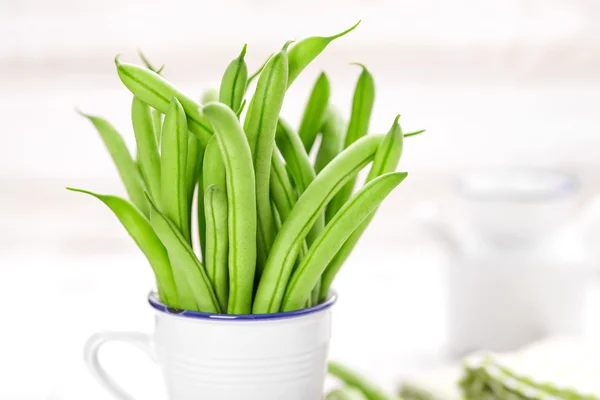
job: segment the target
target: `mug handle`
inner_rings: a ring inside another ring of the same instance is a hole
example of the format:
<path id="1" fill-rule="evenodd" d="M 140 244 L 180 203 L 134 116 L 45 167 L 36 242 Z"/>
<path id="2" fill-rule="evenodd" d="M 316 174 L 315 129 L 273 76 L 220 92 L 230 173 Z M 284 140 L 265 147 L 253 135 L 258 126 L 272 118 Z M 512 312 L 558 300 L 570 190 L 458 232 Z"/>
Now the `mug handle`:
<path id="1" fill-rule="evenodd" d="M 110 393 L 118 400 L 135 400 L 132 396 L 123 390 L 108 374 L 99 362 L 98 353 L 101 347 L 108 342 L 121 342 L 130 344 L 144 351 L 152 360 L 156 362 L 156 357 L 151 337 L 145 334 L 132 332 L 106 332 L 95 334 L 89 338 L 85 345 L 84 354 L 84 359 L 87 367 L 96 380 Z"/>

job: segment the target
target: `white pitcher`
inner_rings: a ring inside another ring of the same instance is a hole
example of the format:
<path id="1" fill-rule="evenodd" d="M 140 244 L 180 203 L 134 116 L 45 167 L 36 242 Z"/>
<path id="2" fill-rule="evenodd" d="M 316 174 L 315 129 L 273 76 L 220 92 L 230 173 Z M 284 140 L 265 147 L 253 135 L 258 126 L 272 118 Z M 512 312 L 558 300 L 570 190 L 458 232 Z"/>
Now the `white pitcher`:
<path id="1" fill-rule="evenodd" d="M 98 361 L 98 351 L 103 344 L 110 341 L 119 341 L 131 344 L 143 350 L 162 368 L 169 400 L 321 400 L 326 373 L 326 363 L 331 332 L 331 308 L 337 299 L 334 293 L 327 301 L 314 307 L 293 312 L 259 315 L 217 315 L 171 309 L 160 303 L 156 295 L 151 293 L 148 301 L 155 311 L 155 331 L 153 335 L 137 333 L 98 333 L 89 339 L 85 348 L 85 361 L 90 371 L 101 384 L 118 400 L 133 400 L 132 396 L 128 394 L 113 381 Z"/>

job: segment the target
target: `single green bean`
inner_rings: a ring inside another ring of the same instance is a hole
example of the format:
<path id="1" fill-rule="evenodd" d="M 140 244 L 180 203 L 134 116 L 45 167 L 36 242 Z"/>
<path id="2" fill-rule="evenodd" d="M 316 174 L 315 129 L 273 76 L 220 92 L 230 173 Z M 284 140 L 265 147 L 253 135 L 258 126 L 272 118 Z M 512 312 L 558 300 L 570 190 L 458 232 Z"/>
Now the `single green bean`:
<path id="1" fill-rule="evenodd" d="M 258 70 L 248 77 L 246 85 L 246 90 L 255 79 L 260 76 L 265 67 L 274 54 L 275 53 L 271 53 L 264 63 L 260 66 Z"/>
<path id="2" fill-rule="evenodd" d="M 357 64 L 363 69 L 358 79 L 355 90 L 353 99 L 352 110 L 345 141 L 344 147 L 348 147 L 357 140 L 367 134 L 375 96 L 375 87 L 373 77 L 366 67 L 360 64 Z M 345 202 L 349 199 L 353 192 L 357 177 L 353 177 L 343 188 L 327 207 L 326 216 L 326 221 L 329 222 L 341 208 Z"/>
<path id="3" fill-rule="evenodd" d="M 131 117 L 137 145 L 139 153 L 139 160 L 140 166 L 151 197 L 156 201 L 160 200 L 161 172 L 161 164 L 160 157 L 154 131 L 150 107 L 137 97 L 133 97 L 131 112 Z"/>
<path id="4" fill-rule="evenodd" d="M 168 217 L 161 213 L 157 208 L 150 198 L 149 200 L 151 207 L 151 223 L 154 230 L 167 250 L 174 270 L 182 273 L 185 278 L 186 282 L 192 290 L 192 294 L 197 306 L 197 310 L 208 313 L 220 313 L 221 311 L 218 300 L 216 296 L 212 285 L 204 267 L 195 254 L 191 246 L 179 231 L 176 225 L 171 222 Z"/>
<path id="5" fill-rule="evenodd" d="M 138 55 L 140 58 L 143 64 L 150 70 L 158 74 L 161 74 L 164 69 L 165 65 L 163 64 L 160 68 L 156 69 L 145 55 L 139 48 L 138 50 Z"/>
<path id="6" fill-rule="evenodd" d="M 253 313 L 270 313 L 279 311 L 286 287 L 295 261 L 303 241 L 325 206 L 349 179 L 355 175 L 366 165 L 371 161 L 383 137 L 376 135 L 371 135 L 361 139 L 341 153 L 316 177 L 296 203 L 277 236 L 270 253 L 256 293 L 253 309 Z"/>
<path id="7" fill-rule="evenodd" d="M 239 110 L 245 93 L 248 76 L 248 69 L 244 58 L 246 53 L 247 45 L 244 46 L 239 56 L 230 63 L 226 69 L 222 78 L 219 95 L 219 101 L 227 105 L 235 112 Z"/>
<path id="8" fill-rule="evenodd" d="M 285 94 L 288 71 L 287 51 L 288 41 L 281 51 L 272 57 L 261 74 L 257 84 L 257 88 L 252 99 L 247 120 L 247 126 L 245 130 L 252 155 L 256 180 L 256 200 L 258 221 L 257 240 L 257 271 L 260 276 L 274 239 L 276 231 L 270 205 L 269 183 L 272 157 L 278 118 Z"/>
<path id="9" fill-rule="evenodd" d="M 86 114 L 78 110 L 79 114 L 87 118 L 94 126 L 98 132 L 114 163 L 124 185 L 129 198 L 133 203 L 145 216 L 149 216 L 149 208 L 144 195 L 144 183 L 142 178 L 136 165 L 136 161 L 132 157 L 123 138 L 115 128 L 106 120 L 100 117 Z"/>
<path id="10" fill-rule="evenodd" d="M 272 159 L 272 166 L 270 183 L 272 200 L 275 207 L 277 216 L 279 216 L 281 223 L 285 222 L 297 200 L 297 195 L 293 187 L 288 173 L 285 166 L 275 150 Z M 304 240 L 297 258 L 296 263 L 300 262 L 308 251 L 306 240 Z M 281 226 L 277 226 L 277 231 L 281 231 Z"/>
<path id="11" fill-rule="evenodd" d="M 283 223 L 287 219 L 293 207 L 297 200 L 297 194 L 295 192 L 285 165 L 275 150 L 272 159 L 272 165 L 270 177 L 270 184 L 271 196 Z"/>
<path id="12" fill-rule="evenodd" d="M 327 110 L 321 130 L 321 142 L 317 154 L 315 164 L 315 171 L 317 174 L 334 158 L 343 150 L 346 131 L 346 124 L 341 114 L 337 108 L 330 106 Z"/>
<path id="13" fill-rule="evenodd" d="M 302 194 L 314 179 L 316 175 L 308 155 L 299 136 L 293 130 L 289 124 L 280 118 L 277 127 L 276 141 L 278 148 L 286 162 L 286 164 L 296 185 L 299 197 Z M 325 222 L 324 213 L 321 213 L 306 238 L 309 247 L 325 228 Z"/>
<path id="14" fill-rule="evenodd" d="M 322 72 L 317 79 L 314 85 L 310 95 L 302 117 L 298 132 L 307 153 L 310 153 L 316 138 L 323 124 L 324 119 L 329 101 L 330 93 L 330 85 L 329 80 L 326 74 Z"/>
<path id="15" fill-rule="evenodd" d="M 225 190 L 227 186 L 226 181 L 226 172 L 223 159 L 217 138 L 214 136 L 208 143 L 204 154 L 203 169 L 203 186 L 202 190 L 205 192 L 210 185 L 215 185 Z"/>
<path id="16" fill-rule="evenodd" d="M 188 203 L 189 193 L 187 176 L 188 134 L 187 123 L 184 110 L 177 99 L 173 98 L 170 107 L 166 114 L 163 126 L 163 138 L 161 148 L 161 208 L 166 216 L 173 222 L 188 242 L 191 242 L 189 227 Z"/>
<path id="17" fill-rule="evenodd" d="M 206 147 L 204 154 L 204 158 L 202 166 L 202 173 L 199 181 L 200 193 L 205 193 L 207 189 L 210 185 L 216 185 L 225 190 L 227 186 L 225 168 L 216 136 L 213 135 Z M 198 201 L 199 216 L 198 214 L 200 236 L 201 242 L 200 242 L 203 258 L 206 258 L 206 222 L 205 217 L 206 213 L 204 209 L 204 196 L 199 196 Z"/>
<path id="18" fill-rule="evenodd" d="M 66 189 L 86 194 L 93 196 L 100 200 L 112 210 L 137 245 L 147 258 L 155 274 L 159 296 L 160 300 L 165 304 L 174 307 L 179 307 L 179 300 L 172 270 L 167 251 L 152 228 L 148 220 L 139 210 L 126 200 L 115 196 L 102 195 L 79 189 L 71 188 Z"/>
<path id="19" fill-rule="evenodd" d="M 393 400 L 394 398 L 386 393 L 381 389 L 356 372 L 336 362 L 330 362 L 328 366 L 328 372 L 348 385 L 361 391 L 365 395 L 368 400 Z"/>
<path id="20" fill-rule="evenodd" d="M 396 170 L 403 150 L 403 135 L 402 130 L 398 122 L 400 116 L 397 116 L 392 125 L 388 133 L 378 149 L 366 180 L 367 183 L 379 176 Z M 324 301 L 329 294 L 330 288 L 335 277 L 342 266 L 348 258 L 364 232 L 375 215 L 376 209 L 354 231 L 339 250 L 335 256 L 330 262 L 321 277 L 322 282 L 319 300 Z"/>
<path id="21" fill-rule="evenodd" d="M 355 229 L 373 212 L 392 190 L 404 180 L 406 173 L 389 173 L 376 178 L 367 184 L 348 201 L 344 205 L 309 249 L 308 253 L 300 265 L 294 272 L 287 286 L 281 311 L 290 311 L 301 309 L 317 284 L 325 268 Z"/>
<path id="22" fill-rule="evenodd" d="M 162 124 L 162 113 L 156 109 L 152 108 L 151 112 L 152 112 L 153 123 L 156 140 L 159 147 L 161 142 Z M 159 69 L 155 69 L 149 60 L 142 51 L 138 49 L 138 55 L 142 61 L 145 66 L 150 70 L 160 75 L 165 67 L 164 63 Z"/>
<path id="23" fill-rule="evenodd" d="M 251 152 L 243 130 L 234 112 L 228 107 L 219 103 L 212 103 L 202 108 L 203 113 L 213 125 L 225 167 L 226 175 L 228 206 L 228 229 L 229 239 L 228 262 L 230 285 L 228 308 L 229 314 L 246 314 L 251 312 L 254 278 L 256 263 L 256 232 L 257 226 L 255 177 Z"/>
<path id="24" fill-rule="evenodd" d="M 204 146 L 207 143 L 213 133 L 212 127 L 199 112 L 199 104 L 184 94 L 163 77 L 148 69 L 133 64 L 123 63 L 119 62 L 119 55 L 115 59 L 119 77 L 123 83 L 133 94 L 144 102 L 163 113 L 167 113 L 171 98 L 176 97 L 181 103 L 185 111 L 187 117 L 189 130 L 198 136 Z"/>
<path id="25" fill-rule="evenodd" d="M 211 185 L 206 189 L 205 196 L 206 234 L 206 260 L 205 262 L 208 276 L 213 285 L 222 310 L 227 310 L 228 296 L 229 287 L 228 282 L 227 257 L 228 253 L 228 234 L 227 227 L 228 223 L 227 198 L 224 189 L 216 185 Z"/>
<path id="26" fill-rule="evenodd" d="M 329 44 L 336 39 L 346 35 L 355 29 L 359 25 L 361 21 L 358 21 L 355 25 L 344 31 L 335 35 L 327 37 L 311 37 L 301 40 L 290 49 L 289 54 L 289 74 L 287 86 L 289 87 L 299 75 Z"/>
<path id="27" fill-rule="evenodd" d="M 193 135 L 188 135 L 186 174 L 187 202 L 188 200 L 188 214 L 191 215 L 191 207 L 195 190 L 198 180 L 198 176 L 202 170 L 202 165 L 204 154 L 204 148 L 200 143 L 199 139 Z"/>
<path id="28" fill-rule="evenodd" d="M 361 391 L 355 388 L 351 387 L 340 388 L 335 390 L 331 392 L 326 396 L 326 400 L 368 400 Z"/>

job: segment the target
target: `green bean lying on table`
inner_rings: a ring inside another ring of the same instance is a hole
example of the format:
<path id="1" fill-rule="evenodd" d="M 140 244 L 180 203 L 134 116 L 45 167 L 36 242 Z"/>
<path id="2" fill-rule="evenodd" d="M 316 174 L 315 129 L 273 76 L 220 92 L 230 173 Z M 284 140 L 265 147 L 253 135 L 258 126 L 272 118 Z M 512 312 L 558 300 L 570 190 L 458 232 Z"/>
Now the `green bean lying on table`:
<path id="1" fill-rule="evenodd" d="M 381 389 L 356 372 L 337 362 L 329 362 L 328 369 L 329 374 L 339 379 L 349 386 L 354 387 L 364 394 L 368 400 L 394 400 L 394 397 L 387 394 Z"/>

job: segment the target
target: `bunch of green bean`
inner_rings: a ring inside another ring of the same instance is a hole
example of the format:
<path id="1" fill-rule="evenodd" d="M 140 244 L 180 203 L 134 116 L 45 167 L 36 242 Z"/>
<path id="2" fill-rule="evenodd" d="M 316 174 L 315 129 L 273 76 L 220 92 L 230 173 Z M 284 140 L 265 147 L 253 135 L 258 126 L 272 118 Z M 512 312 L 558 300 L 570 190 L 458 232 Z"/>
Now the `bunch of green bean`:
<path id="1" fill-rule="evenodd" d="M 358 23 L 345 31 L 329 37 L 310 37 L 295 43 L 288 42 L 267 60 L 255 74 L 249 75 L 245 58 L 247 47 L 226 67 L 219 90 L 206 92 L 200 104 L 163 77 L 163 68 L 155 69 L 141 53 L 145 66 L 122 63 L 117 55 L 115 61 L 119 78 L 132 95 L 131 118 L 137 149 L 133 157 L 122 137 L 110 123 L 101 117 L 83 114 L 94 124 L 110 154 L 123 181 L 129 200 L 73 189 L 95 196 L 110 208 L 148 259 L 155 274 L 159 299 L 171 307 L 195 311 L 232 314 L 269 313 L 297 310 L 326 300 L 333 281 L 385 197 L 407 176 L 395 171 L 403 149 L 403 135 L 396 116 L 388 133 L 367 135 L 375 93 L 373 77 L 364 65 L 357 82 L 348 125 L 337 109 L 330 104 L 330 84 L 326 73 L 320 74 L 311 92 L 297 131 L 280 116 L 286 92 L 297 77 L 330 43 L 354 30 Z M 370 163 L 370 170 L 365 185 L 354 193 L 358 173 Z M 250 83 L 257 78 L 253 96 L 247 96 Z"/>

